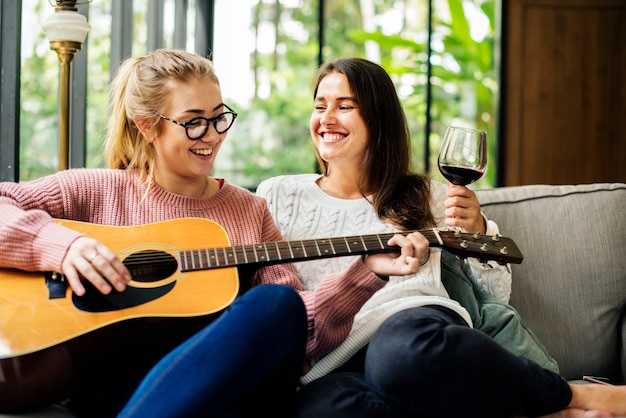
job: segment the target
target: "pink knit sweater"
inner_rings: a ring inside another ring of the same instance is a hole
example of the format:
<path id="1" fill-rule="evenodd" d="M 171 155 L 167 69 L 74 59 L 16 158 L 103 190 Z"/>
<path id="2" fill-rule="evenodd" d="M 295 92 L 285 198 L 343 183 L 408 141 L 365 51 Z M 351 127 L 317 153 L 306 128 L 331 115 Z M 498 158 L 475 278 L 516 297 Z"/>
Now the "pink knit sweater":
<path id="1" fill-rule="evenodd" d="M 99 169 L 70 169 L 27 183 L 0 183 L 0 266 L 32 271 L 59 271 L 62 260 L 70 244 L 82 234 L 57 224 L 52 218 L 68 219 L 104 225 L 131 226 L 184 217 L 200 217 L 214 220 L 226 230 L 232 245 L 237 245 L 282 240 L 281 234 L 274 223 L 264 200 L 244 189 L 225 182 L 219 192 L 210 199 L 202 200 L 171 194 L 155 184 L 146 196 L 145 185 L 135 171 Z M 315 292 L 303 291 L 300 281 L 290 264 L 277 264 L 260 269 L 255 276 L 254 284 L 279 283 L 289 285 L 299 290 L 307 308 L 309 329 L 307 357 L 317 357 L 325 354 L 340 344 L 347 336 L 355 315 L 366 300 L 386 283 L 364 266 L 359 257 L 345 272 L 326 277 Z"/>

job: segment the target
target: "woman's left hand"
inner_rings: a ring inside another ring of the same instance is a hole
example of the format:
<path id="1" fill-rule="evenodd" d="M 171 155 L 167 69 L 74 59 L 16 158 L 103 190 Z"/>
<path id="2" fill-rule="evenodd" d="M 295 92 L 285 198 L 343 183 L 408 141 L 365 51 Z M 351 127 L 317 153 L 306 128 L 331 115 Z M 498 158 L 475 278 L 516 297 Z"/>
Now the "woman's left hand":
<path id="1" fill-rule="evenodd" d="M 482 234 L 486 233 L 486 225 L 485 220 L 480 210 L 480 205 L 475 193 L 467 187 L 450 184 L 448 191 L 447 198 L 444 203 L 445 209 L 445 224 L 452 227 L 460 227 L 463 232 L 472 233 L 478 232 Z"/>
<path id="2" fill-rule="evenodd" d="M 363 258 L 364 262 L 367 267 L 379 276 L 401 276 L 416 273 L 423 264 L 428 260 L 429 254 L 429 243 L 428 239 L 418 232 L 414 232 L 407 235 L 399 234 L 395 234 L 388 240 L 388 244 L 392 246 L 398 246 L 400 249 L 400 254 L 396 253 L 385 253 L 371 254 Z"/>

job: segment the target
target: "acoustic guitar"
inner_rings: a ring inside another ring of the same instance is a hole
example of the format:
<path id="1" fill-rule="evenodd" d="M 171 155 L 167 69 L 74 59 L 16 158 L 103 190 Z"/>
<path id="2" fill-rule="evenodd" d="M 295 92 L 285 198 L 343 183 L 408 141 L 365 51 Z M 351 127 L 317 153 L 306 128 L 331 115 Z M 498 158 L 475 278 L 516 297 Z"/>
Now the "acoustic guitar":
<path id="1" fill-rule="evenodd" d="M 81 389 L 133 368 L 146 369 L 178 344 L 208 323 L 234 300 L 240 291 L 240 271 L 252 272 L 265 265 L 333 257 L 398 251 L 386 243 L 393 233 L 262 243 L 232 246 L 225 230 L 215 222 L 199 218 L 183 218 L 130 227 L 105 226 L 75 221 L 57 220 L 60 224 L 100 240 L 115 252 L 131 273 L 132 279 L 125 291 L 103 295 L 85 280 L 86 294 L 80 298 L 72 293 L 61 274 L 52 272 L 36 273 L 10 269 L 0 269 L 0 411 L 11 412 L 33 408 L 63 399 Z M 462 257 L 473 257 L 505 263 L 521 263 L 523 257 L 513 240 L 503 237 L 429 229 L 421 231 L 433 247 L 440 247 Z"/>

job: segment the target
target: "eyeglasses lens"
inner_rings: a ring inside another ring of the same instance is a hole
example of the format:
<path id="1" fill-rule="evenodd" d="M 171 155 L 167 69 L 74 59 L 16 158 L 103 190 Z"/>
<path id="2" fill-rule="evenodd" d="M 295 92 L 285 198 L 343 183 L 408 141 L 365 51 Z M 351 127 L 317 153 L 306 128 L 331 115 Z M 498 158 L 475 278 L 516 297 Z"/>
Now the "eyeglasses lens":
<path id="1" fill-rule="evenodd" d="M 187 125 L 187 134 L 190 139 L 199 139 L 205 135 L 211 122 L 213 123 L 216 130 L 219 134 L 226 132 L 232 125 L 234 121 L 234 114 L 231 112 L 226 112 L 215 118 L 208 119 L 200 117 L 192 119 Z"/>
<path id="2" fill-rule="evenodd" d="M 218 132 L 218 133 L 222 133 L 229 129 L 233 122 L 234 118 L 232 113 L 224 113 L 218 117 L 219 118 L 215 120 L 215 127 Z"/>

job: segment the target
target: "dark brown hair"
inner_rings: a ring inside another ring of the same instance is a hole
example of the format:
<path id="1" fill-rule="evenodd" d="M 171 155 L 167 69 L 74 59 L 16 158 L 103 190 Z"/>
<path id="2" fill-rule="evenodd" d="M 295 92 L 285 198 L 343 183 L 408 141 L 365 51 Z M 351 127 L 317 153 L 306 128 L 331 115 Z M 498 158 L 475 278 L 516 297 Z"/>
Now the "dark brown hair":
<path id="1" fill-rule="evenodd" d="M 316 97 L 319 84 L 326 75 L 334 72 L 344 74 L 350 86 L 351 93 L 354 97 L 369 133 L 369 141 L 362 164 L 361 190 L 373 190 L 373 206 L 378 217 L 403 229 L 410 230 L 434 226 L 435 222 L 430 209 L 430 178 L 422 174 L 417 174 L 411 171 L 411 138 L 405 115 L 392 80 L 383 67 L 368 60 L 357 58 L 344 58 L 322 65 L 318 71 L 314 83 L 314 98 Z M 322 174 L 327 174 L 328 165 L 315 149 L 316 157 Z"/>

